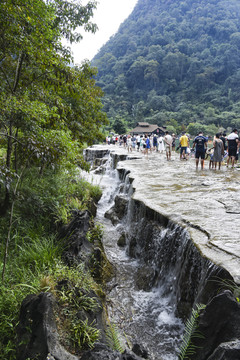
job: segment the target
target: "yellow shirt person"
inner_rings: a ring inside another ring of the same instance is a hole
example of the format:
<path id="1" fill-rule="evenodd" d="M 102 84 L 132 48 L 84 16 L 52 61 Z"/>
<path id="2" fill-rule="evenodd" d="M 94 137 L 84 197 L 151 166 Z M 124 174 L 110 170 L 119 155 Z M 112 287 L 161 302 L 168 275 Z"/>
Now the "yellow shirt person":
<path id="1" fill-rule="evenodd" d="M 182 133 L 184 134 L 180 137 L 179 141 L 180 147 L 181 145 L 180 152 L 180 161 L 183 157 L 183 159 L 187 159 L 187 148 L 189 145 L 189 140 L 186 134 L 187 133 Z"/>
<path id="2" fill-rule="evenodd" d="M 185 135 L 187 134 L 183 134 L 180 138 L 179 140 L 181 147 L 188 147 L 189 140 L 187 136 Z"/>

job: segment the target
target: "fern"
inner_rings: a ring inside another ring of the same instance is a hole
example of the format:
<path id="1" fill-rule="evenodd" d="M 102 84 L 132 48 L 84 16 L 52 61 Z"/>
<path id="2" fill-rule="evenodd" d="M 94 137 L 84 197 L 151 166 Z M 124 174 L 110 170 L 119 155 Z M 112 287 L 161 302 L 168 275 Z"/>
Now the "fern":
<path id="1" fill-rule="evenodd" d="M 119 334 L 117 328 L 118 327 L 114 324 L 109 324 L 108 328 L 106 332 L 107 340 L 107 342 L 110 348 L 114 349 L 112 350 L 117 350 L 118 352 L 123 353 L 124 351 L 124 349 L 121 344 Z"/>
<path id="2" fill-rule="evenodd" d="M 192 312 L 190 319 L 188 319 L 186 323 L 181 347 L 180 347 L 178 356 L 180 360 L 189 359 L 189 356 L 195 354 L 196 350 L 196 346 L 192 343 L 192 339 L 195 338 L 203 338 L 203 335 L 199 332 L 197 331 L 198 323 L 198 318 L 202 310 L 205 309 L 206 305 L 202 304 L 196 304 L 196 309 L 193 309 Z"/>

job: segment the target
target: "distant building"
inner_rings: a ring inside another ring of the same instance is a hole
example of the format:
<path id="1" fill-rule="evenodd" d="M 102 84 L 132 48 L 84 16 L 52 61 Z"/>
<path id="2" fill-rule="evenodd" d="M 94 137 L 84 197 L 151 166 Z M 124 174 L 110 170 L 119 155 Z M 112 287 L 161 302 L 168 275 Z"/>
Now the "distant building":
<path id="1" fill-rule="evenodd" d="M 141 135 L 147 134 L 148 135 L 155 134 L 160 135 L 164 135 L 166 131 L 166 128 L 164 127 L 159 127 L 158 125 L 154 124 L 150 124 L 146 122 L 139 122 L 135 128 L 130 131 L 131 134 L 134 135 L 138 134 Z"/>

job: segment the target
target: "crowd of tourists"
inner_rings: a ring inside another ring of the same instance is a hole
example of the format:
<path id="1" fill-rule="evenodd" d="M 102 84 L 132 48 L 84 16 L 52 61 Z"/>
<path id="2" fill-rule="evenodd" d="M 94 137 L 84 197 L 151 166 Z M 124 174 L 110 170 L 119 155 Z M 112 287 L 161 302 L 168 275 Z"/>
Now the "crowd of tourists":
<path id="1" fill-rule="evenodd" d="M 105 139 L 107 144 L 117 144 L 127 149 L 128 152 L 137 151 L 141 152 L 148 157 L 149 153 L 157 152 L 161 154 L 165 153 L 167 161 L 170 161 L 172 156 L 172 152 L 179 151 L 180 160 L 189 160 L 190 157 L 194 156 L 196 161 L 196 168 L 198 170 L 199 162 L 202 170 L 204 167 L 204 161 L 209 158 L 209 169 L 220 169 L 223 162 L 225 162 L 227 167 L 230 165 L 233 168 L 237 162 L 240 148 L 240 143 L 237 129 L 233 129 L 229 136 L 224 133 L 218 133 L 214 136 L 213 141 L 210 141 L 208 137 L 204 136 L 203 132 L 199 132 L 197 136 L 193 138 L 192 147 L 190 145 L 190 136 L 184 132 L 177 138 L 175 134 L 171 134 L 167 131 L 161 135 L 156 134 L 136 135 L 131 135 L 109 136 Z M 178 139 L 178 145 L 176 148 L 176 141 Z"/>

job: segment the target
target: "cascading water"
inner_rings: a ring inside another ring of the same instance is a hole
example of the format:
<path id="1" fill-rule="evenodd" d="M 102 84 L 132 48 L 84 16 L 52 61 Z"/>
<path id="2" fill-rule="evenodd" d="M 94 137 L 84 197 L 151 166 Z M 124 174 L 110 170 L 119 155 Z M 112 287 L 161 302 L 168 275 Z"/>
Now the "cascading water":
<path id="1" fill-rule="evenodd" d="M 131 199 L 132 189 L 127 173 L 124 176 L 126 181 L 121 185 L 117 172 L 114 168 L 115 159 L 108 155 L 108 161 L 105 160 L 105 173 L 100 175 L 91 171 L 90 178 L 94 184 L 98 184 L 103 189 L 103 194 L 98 206 L 96 221 L 103 225 L 104 231 L 103 244 L 108 258 L 116 270 L 114 277 L 108 285 L 109 292 L 107 296 L 108 311 L 111 322 L 116 324 L 121 334 L 122 340 L 128 346 L 135 343 L 140 344 L 146 349 L 149 355 L 148 359 L 157 360 L 177 360 L 177 350 L 180 344 L 180 338 L 183 331 L 183 324 L 181 320 L 175 316 L 176 310 L 176 303 L 173 297 L 173 289 L 171 283 L 175 281 L 169 277 L 167 282 L 157 281 L 152 288 L 153 279 L 149 279 L 150 283 L 147 289 L 140 289 L 137 284 L 139 276 L 144 265 L 142 258 L 142 249 L 139 249 L 139 255 L 136 249 L 133 258 L 129 248 L 130 238 L 135 234 L 132 234 L 131 201 L 129 203 L 127 215 L 119 225 L 113 226 L 110 220 L 104 217 L 105 212 L 114 204 L 114 198 L 121 188 L 121 193 Z M 157 253 L 154 254 L 150 253 L 144 255 L 149 257 L 153 269 L 152 276 L 155 277 L 158 272 L 157 265 Z M 122 232 L 126 233 L 128 245 L 123 249 L 118 246 L 117 242 Z M 170 231 L 164 228 L 159 228 L 155 241 L 158 242 L 165 237 L 166 233 Z"/>
<path id="2" fill-rule="evenodd" d="M 201 303 L 206 305 L 205 311 L 201 314 L 199 325 L 206 336 L 191 359 L 208 360 L 216 359 L 215 352 L 225 355 L 224 343 L 228 342 L 229 360 L 233 351 L 239 352 L 230 341 L 239 338 L 238 328 L 240 308 L 233 294 L 225 293 L 223 287 L 219 288 L 220 281 L 240 282 L 239 231 L 237 226 L 239 215 L 239 209 L 234 202 L 240 190 L 240 184 L 237 172 L 228 172 L 226 168 L 222 173 L 213 173 L 208 170 L 197 172 L 193 161 L 180 162 L 178 156 L 173 156 L 172 162 L 167 162 L 163 154 L 151 153 L 148 158 L 136 152 L 128 157 L 126 149 L 98 145 L 88 150 L 87 158 L 93 162 L 96 174 L 107 168 L 105 175 L 97 176 L 97 182 L 103 189 L 103 195 L 98 208 L 97 221 L 104 225 L 104 247 L 110 261 L 116 270 L 114 278 L 108 283 L 107 306 L 111 322 L 116 324 L 120 330 L 123 342 L 130 347 L 135 343 L 141 345 L 148 353 L 148 359 L 157 360 L 177 360 L 177 350 L 183 330 L 182 320 L 190 316 L 192 308 Z M 213 324 L 211 306 L 219 316 Z M 227 317 L 222 324 L 223 308 Z M 233 308 L 235 309 L 230 322 L 228 320 Z M 110 154 L 111 161 L 106 158 Z M 227 308 L 224 301 L 228 302 Z"/>

